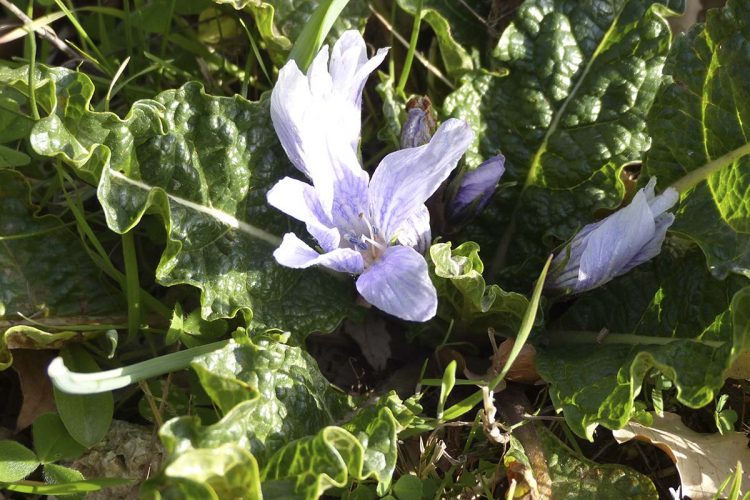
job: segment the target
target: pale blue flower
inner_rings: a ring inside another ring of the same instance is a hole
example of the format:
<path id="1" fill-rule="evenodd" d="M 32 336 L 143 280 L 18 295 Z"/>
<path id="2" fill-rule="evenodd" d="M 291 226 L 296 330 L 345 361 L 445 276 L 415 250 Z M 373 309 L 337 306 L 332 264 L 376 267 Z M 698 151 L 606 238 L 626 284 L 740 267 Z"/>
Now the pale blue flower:
<path id="1" fill-rule="evenodd" d="M 284 266 L 299 268 L 321 265 L 336 271 L 360 275 L 355 285 L 364 299 L 385 312 L 406 320 L 425 321 L 435 316 L 437 304 L 436 291 L 429 277 L 427 264 L 422 254 L 430 243 L 429 214 L 424 203 L 448 176 L 473 139 L 473 134 L 467 124 L 456 119 L 445 121 L 427 145 L 395 151 L 383 159 L 371 179 L 361 166 L 357 155 L 361 122 L 361 95 L 367 77 L 384 59 L 386 51 L 382 49 L 371 59 L 367 59 L 365 43 L 357 31 L 347 31 L 334 45 L 329 62 L 328 47 L 323 47 L 305 76 L 292 61 L 281 69 L 271 100 L 271 117 L 281 143 L 294 165 L 312 181 L 312 185 L 289 177 L 280 180 L 267 194 L 268 202 L 274 207 L 303 222 L 322 250 L 318 252 L 292 233 L 287 233 L 273 256 Z"/>
<path id="2" fill-rule="evenodd" d="M 679 193 L 670 187 L 656 197 L 654 193 L 656 178 L 651 178 L 646 187 L 637 192 L 630 204 L 600 221 L 586 226 L 574 236 L 573 240 L 553 259 L 551 274 L 548 279 L 548 288 L 570 293 L 578 293 L 596 288 L 625 273 L 659 254 L 667 231 L 674 220 L 674 215 L 667 212 L 679 199 Z"/>
<path id="3" fill-rule="evenodd" d="M 498 155 L 487 160 L 475 168 L 464 173 L 454 181 L 457 186 L 453 195 L 448 203 L 446 211 L 447 218 L 452 224 L 469 219 L 482 211 L 490 200 L 496 189 L 498 183 L 505 171 L 505 159 L 503 155 Z"/>

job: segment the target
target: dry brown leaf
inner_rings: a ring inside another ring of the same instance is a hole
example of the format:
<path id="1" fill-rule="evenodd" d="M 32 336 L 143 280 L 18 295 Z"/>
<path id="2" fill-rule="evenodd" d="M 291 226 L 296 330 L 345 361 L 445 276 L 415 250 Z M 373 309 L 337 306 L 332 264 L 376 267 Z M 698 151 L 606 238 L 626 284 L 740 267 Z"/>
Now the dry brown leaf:
<path id="1" fill-rule="evenodd" d="M 51 381 L 46 372 L 47 366 L 57 352 L 36 350 L 16 349 L 14 353 L 14 361 L 12 367 L 19 377 L 23 398 L 23 402 L 16 421 L 16 430 L 19 431 L 31 425 L 40 414 L 56 410 Z"/>
<path id="2" fill-rule="evenodd" d="M 518 356 L 514 362 L 505 378 L 507 380 L 532 384 L 540 380 L 541 378 L 536 370 L 536 350 L 531 344 L 524 344 Z M 494 355 L 492 361 L 492 375 L 499 373 L 504 366 L 509 356 L 515 341 L 514 339 L 506 339 L 498 346 L 498 350 Z"/>
<path id="3" fill-rule="evenodd" d="M 742 492 L 750 491 L 750 451 L 747 437 L 741 433 L 733 432 L 722 435 L 718 433 L 708 434 L 698 433 L 690 429 L 683 424 L 679 415 L 672 413 L 665 413 L 663 418 L 654 415 L 653 426 L 645 426 L 632 422 L 622 429 L 612 432 L 619 443 L 635 439 L 653 444 L 668 454 L 675 463 L 681 477 L 681 493 L 695 500 L 714 498 L 722 482 L 734 471 L 738 461 L 745 465 L 745 470 L 742 480 Z"/>

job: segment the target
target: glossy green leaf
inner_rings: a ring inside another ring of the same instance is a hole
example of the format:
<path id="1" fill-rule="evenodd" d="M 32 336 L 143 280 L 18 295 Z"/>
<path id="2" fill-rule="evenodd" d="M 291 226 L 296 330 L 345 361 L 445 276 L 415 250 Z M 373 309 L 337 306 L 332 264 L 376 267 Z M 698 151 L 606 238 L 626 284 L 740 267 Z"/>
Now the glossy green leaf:
<path id="1" fill-rule="evenodd" d="M 648 120 L 648 129 L 653 139 L 653 144 L 645 159 L 649 174 L 655 175 L 663 182 L 671 183 L 711 161 L 747 144 L 750 131 L 750 83 L 746 76 L 750 70 L 750 54 L 747 49 L 750 39 L 747 25 L 750 21 L 750 3 L 746 0 L 731 0 L 723 9 L 710 11 L 705 24 L 696 26 L 687 34 L 676 41 L 665 66 L 666 82 L 660 89 Z M 725 277 L 730 271 L 750 275 L 750 156 L 745 155 L 716 172 L 683 194 L 672 230 L 688 236 L 698 244 L 706 255 L 708 267 L 716 277 Z"/>
<path id="2" fill-rule="evenodd" d="M 201 315 L 208 320 L 234 316 L 241 309 L 258 328 L 281 328 L 302 336 L 312 331 L 330 331 L 353 308 L 351 282 L 316 270 L 300 271 L 277 266 L 272 256 L 278 238 L 263 229 L 283 230 L 293 222 L 265 203 L 265 191 L 290 171 L 290 165 L 277 140 L 270 120 L 268 100 L 249 102 L 241 98 L 214 97 L 205 94 L 198 83 L 190 83 L 177 90 L 166 91 L 153 100 L 137 100 L 124 120 L 111 113 L 92 112 L 89 103 L 93 87 L 87 76 L 73 72 L 62 74 L 56 70 L 53 74 L 69 95 L 69 104 L 37 123 L 32 132 L 31 142 L 38 154 L 58 157 L 75 168 L 84 179 L 98 183 L 98 196 L 111 229 L 123 234 L 139 223 L 146 212 L 160 214 L 168 232 L 167 243 L 155 276 L 163 285 L 189 284 L 202 289 Z M 51 76 L 48 84 L 54 91 L 55 85 Z"/>
<path id="3" fill-rule="evenodd" d="M 19 481 L 23 479 L 34 471 L 40 465 L 34 452 L 17 442 L 9 440 L 0 440 L 0 483 Z"/>
<path id="4" fill-rule="evenodd" d="M 378 481 L 378 492 L 382 497 L 388 490 L 398 457 L 397 433 L 404 428 L 400 423 L 409 421 L 414 416 L 402 403 L 395 394 L 391 393 L 379 399 L 376 404 L 359 411 L 349 422 L 340 427 L 329 426 L 322 429 L 315 436 L 308 436 L 292 442 L 277 451 L 263 468 L 263 491 L 269 498 L 290 497 L 310 499 L 319 498 L 322 493 L 331 487 L 344 487 L 349 481 L 373 478 Z"/>
<path id="5" fill-rule="evenodd" d="M 621 428 L 629 419 L 634 408 L 633 401 L 648 370 L 657 369 L 673 382 L 680 402 L 694 409 L 709 404 L 723 385 L 725 372 L 748 344 L 750 333 L 747 311 L 750 307 L 750 290 L 747 279 L 737 276 L 724 281 L 716 281 L 702 265 L 702 254 L 696 249 L 682 249 L 666 247 L 658 259 L 577 300 L 556 325 L 551 325 L 546 341 L 549 345 L 538 350 L 537 367 L 543 378 L 551 383 L 550 395 L 556 407 L 563 412 L 567 422 L 576 433 L 591 439 L 596 426 L 600 424 L 613 429 Z"/>
<path id="6" fill-rule="evenodd" d="M 189 450 L 183 453 L 167 466 L 163 475 L 144 484 L 141 493 L 144 498 L 185 499 L 195 500 L 208 499 L 241 498 L 251 500 L 261 500 L 260 477 L 256 460 L 248 451 L 235 444 L 225 444 L 212 449 Z"/>
<path id="7" fill-rule="evenodd" d="M 11 349 L 18 348 L 44 349 L 58 348 L 74 338 L 83 338 L 85 334 L 72 331 L 83 314 L 96 315 L 119 309 L 122 301 L 119 296 L 105 289 L 97 269 L 92 264 L 78 239 L 58 218 L 51 215 L 36 216 L 38 208 L 31 203 L 29 187 L 22 175 L 13 171 L 0 171 L 0 265 L 0 321 L 0 371 L 12 365 Z M 15 323 L 22 320 L 18 313 L 28 316 L 40 316 L 37 327 Z M 47 332 L 42 329 L 46 322 L 59 326 L 59 330 Z"/>
<path id="8" fill-rule="evenodd" d="M 240 444 L 255 457 L 262 471 L 264 493 L 271 498 L 287 495 L 310 498 L 333 486 L 342 486 L 352 479 L 373 478 L 379 482 L 379 491 L 386 492 L 397 461 L 397 433 L 406 427 L 414 418 L 415 407 L 405 405 L 395 394 L 388 394 L 350 417 L 353 409 L 350 398 L 328 383 L 320 373 L 314 360 L 300 348 L 288 346 L 273 339 L 260 337 L 251 343 L 231 342 L 226 348 L 198 358 L 192 365 L 206 390 L 219 408 L 227 412 L 220 421 L 210 426 L 202 426 L 197 417 L 180 417 L 167 422 L 159 432 L 167 452 L 174 460 L 198 450 L 210 450 L 226 444 Z"/>
<path id="9" fill-rule="evenodd" d="M 436 36 L 446 70 L 450 75 L 459 75 L 475 68 L 475 63 L 471 56 L 477 57 L 487 52 L 490 47 L 490 43 L 498 36 L 491 24 L 490 15 L 492 2 L 487 1 L 471 2 L 448 0 L 422 0 L 422 17 L 432 28 Z M 418 0 L 397 0 L 398 6 L 414 16 L 417 10 Z"/>
<path id="10" fill-rule="evenodd" d="M 291 440 L 313 434 L 325 426 L 334 423 L 348 408 L 345 395 L 330 385 L 320 373 L 314 360 L 299 348 L 262 338 L 251 344 L 242 344 L 232 341 L 225 348 L 196 359 L 192 364 L 205 390 L 225 415 L 219 422 L 210 426 L 201 426 L 198 418 L 184 417 L 171 420 L 160 431 L 168 452 L 190 448 L 209 448 L 223 443 L 244 442 L 258 460 L 263 461 L 268 455 Z"/>
<path id="11" fill-rule="evenodd" d="M 662 16 L 670 9 L 682 9 L 681 0 L 610 0 L 591 2 L 572 0 L 528 0 L 519 7 L 515 19 L 503 33 L 494 51 L 495 61 L 509 70 L 507 78 L 481 72 L 467 73 L 462 86 L 445 101 L 446 112 L 467 120 L 478 135 L 466 158 L 471 167 L 500 152 L 506 156 L 504 183 L 516 183 L 501 190 L 468 235 L 495 253 L 484 257 L 492 274 L 501 273 L 505 282 L 519 287 L 528 286 L 552 248 L 569 237 L 582 226 L 593 221 L 595 208 L 618 206 L 624 192 L 616 174 L 621 165 L 639 159 L 650 143 L 646 130 L 645 117 L 653 101 L 670 41 L 670 28 Z"/>
<path id="12" fill-rule="evenodd" d="M 657 498 L 658 494 L 653 482 L 648 477 L 625 466 L 617 464 L 600 464 L 579 455 L 565 445 L 546 427 L 539 425 L 537 429 L 546 457 L 552 484 L 554 498 L 572 498 L 587 500 L 614 498 L 647 499 Z"/>
<path id="13" fill-rule="evenodd" d="M 102 440 L 109 430 L 114 410 L 114 403 L 112 393 L 106 392 L 97 394 L 79 395 L 66 393 L 54 387 L 55 402 L 61 419 L 70 436 L 83 446 L 90 447 Z M 91 355 L 81 345 L 68 345 L 60 353 L 67 367 L 77 372 L 98 372 L 99 368 Z"/>
<path id="14" fill-rule="evenodd" d="M 518 293 L 504 291 L 496 284 L 487 286 L 483 277 L 484 265 L 479 255 L 479 245 L 470 241 L 464 243 L 452 250 L 451 243 L 437 243 L 430 248 L 430 256 L 434 266 L 434 282 L 441 300 L 438 315 L 448 320 L 455 319 L 458 327 L 465 328 L 470 325 L 478 331 L 485 331 L 488 326 L 502 332 L 506 331 L 515 334 L 529 302 L 526 297 Z"/>
<path id="15" fill-rule="evenodd" d="M 32 430 L 34 446 L 39 461 L 45 464 L 65 459 L 71 459 L 77 457 L 85 451 L 85 447 L 80 444 L 71 437 L 64 425 L 60 416 L 54 413 L 45 413 L 36 418 L 33 424 Z"/>

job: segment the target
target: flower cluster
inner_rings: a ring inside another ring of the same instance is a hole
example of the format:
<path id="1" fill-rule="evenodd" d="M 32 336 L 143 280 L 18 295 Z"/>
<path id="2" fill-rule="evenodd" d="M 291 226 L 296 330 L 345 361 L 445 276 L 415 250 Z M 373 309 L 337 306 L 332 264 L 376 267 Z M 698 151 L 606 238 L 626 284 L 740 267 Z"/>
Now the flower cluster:
<path id="1" fill-rule="evenodd" d="M 423 255 L 431 241 L 430 218 L 425 202 L 451 174 L 473 139 L 473 132 L 464 121 L 449 118 L 433 133 L 435 123 L 429 108 L 429 101 L 412 107 L 402 135 L 403 148 L 384 157 L 371 178 L 359 161 L 362 92 L 368 76 L 384 60 L 388 49 L 379 49 L 373 58 L 368 58 L 364 40 L 357 31 L 346 31 L 329 52 L 327 45 L 319 52 L 305 75 L 292 60 L 282 68 L 271 98 L 271 119 L 281 143 L 292 163 L 310 180 L 312 184 L 288 177 L 280 180 L 267 194 L 268 203 L 305 224 L 320 249 L 314 249 L 293 233 L 287 233 L 273 255 L 280 264 L 297 269 L 320 265 L 339 272 L 359 275 L 355 285 L 363 298 L 383 311 L 409 321 L 427 321 L 437 313 L 437 295 Z M 555 258 L 546 288 L 567 293 L 577 293 L 596 288 L 657 255 L 674 216 L 667 212 L 680 197 L 673 188 L 655 196 L 655 178 L 647 186 L 637 193 L 629 205 L 601 221 L 585 226 Z M 452 223 L 469 220 L 488 203 L 505 169 L 502 154 L 455 178 L 446 213 Z"/>
<path id="2" fill-rule="evenodd" d="M 330 55 L 326 46 L 321 50 L 305 74 L 291 61 L 282 68 L 271 98 L 271 117 L 281 143 L 293 164 L 311 180 L 311 184 L 287 177 L 279 181 L 267 194 L 270 205 L 303 222 L 322 250 L 318 252 L 293 233 L 287 233 L 273 256 L 284 266 L 303 269 L 317 264 L 337 271 L 359 275 L 355 286 L 365 300 L 387 313 L 410 321 L 425 321 L 436 315 L 437 297 L 423 254 L 431 240 L 429 214 L 424 203 L 448 176 L 473 140 L 473 133 L 465 122 L 454 119 L 446 120 L 425 145 L 398 150 L 384 157 L 371 178 L 360 165 L 358 153 L 361 123 L 361 97 L 366 78 L 384 59 L 387 50 L 380 49 L 372 59 L 367 58 L 365 42 L 357 31 L 347 31 L 335 44 Z"/>

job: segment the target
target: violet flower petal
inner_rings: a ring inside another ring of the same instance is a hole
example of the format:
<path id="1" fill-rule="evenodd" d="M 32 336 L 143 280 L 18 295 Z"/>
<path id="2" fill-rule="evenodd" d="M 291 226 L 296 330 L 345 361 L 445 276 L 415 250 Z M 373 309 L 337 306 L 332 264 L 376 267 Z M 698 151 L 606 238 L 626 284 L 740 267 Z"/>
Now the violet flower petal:
<path id="1" fill-rule="evenodd" d="M 431 236 L 430 217 L 429 211 L 424 204 L 408 218 L 397 231 L 395 235 L 399 244 L 404 246 L 413 247 L 419 254 L 424 254 L 430 246 L 432 240 Z"/>
<path id="2" fill-rule="evenodd" d="M 361 253 L 348 248 L 339 248 L 321 255 L 301 240 L 293 233 L 285 233 L 281 245 L 275 250 L 273 254 L 278 263 L 284 266 L 294 268 L 306 268 L 316 265 L 321 265 L 335 271 L 356 274 L 364 272 L 364 263 Z"/>
<path id="3" fill-rule="evenodd" d="M 306 224 L 307 230 L 318 242 L 325 251 L 331 251 L 339 247 L 341 234 L 321 208 L 317 194 L 313 186 L 301 181 L 286 177 L 276 183 L 267 193 L 267 201 L 271 205 L 292 217 Z"/>
<path id="4" fill-rule="evenodd" d="M 490 200 L 495 191 L 497 184 L 505 171 L 505 157 L 501 154 L 487 160 L 474 169 L 466 172 L 459 180 L 460 184 L 447 208 L 447 215 L 450 220 L 455 220 L 481 212 Z M 473 207 L 473 214 L 467 212 Z"/>
<path id="5" fill-rule="evenodd" d="M 602 220 L 584 227 L 573 239 L 566 248 L 555 257 L 548 288 L 564 290 L 569 292 L 578 293 L 598 287 L 625 273 L 659 254 L 668 229 L 674 221 L 674 215 L 667 212 L 679 199 L 678 193 L 670 187 L 656 197 L 654 191 L 656 181 L 653 177 L 645 188 L 638 191 L 629 205 L 621 209 Z"/>
<path id="6" fill-rule="evenodd" d="M 429 143 L 423 146 L 399 150 L 388 155 L 383 159 L 373 175 L 369 192 L 373 224 L 386 235 L 390 236 L 431 196 L 448 176 L 471 143 L 474 135 L 467 123 L 456 119 L 449 119 L 441 125 Z"/>
<path id="7" fill-rule="evenodd" d="M 435 316 L 437 309 L 437 294 L 429 276 L 427 264 L 423 256 L 410 247 L 393 246 L 386 249 L 385 253 L 368 268 L 357 280 L 357 289 L 364 299 L 379 309 L 402 319 L 413 321 L 426 321 Z"/>

